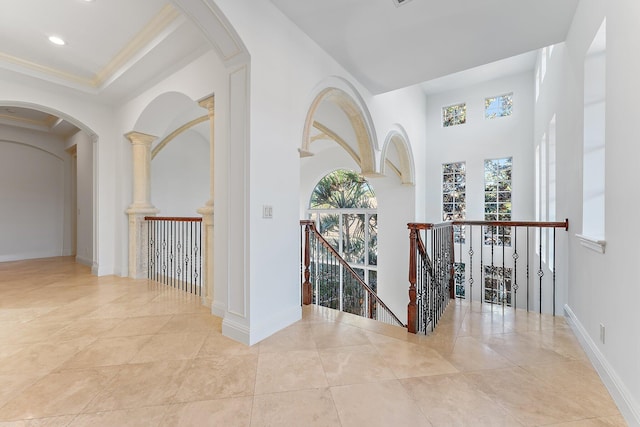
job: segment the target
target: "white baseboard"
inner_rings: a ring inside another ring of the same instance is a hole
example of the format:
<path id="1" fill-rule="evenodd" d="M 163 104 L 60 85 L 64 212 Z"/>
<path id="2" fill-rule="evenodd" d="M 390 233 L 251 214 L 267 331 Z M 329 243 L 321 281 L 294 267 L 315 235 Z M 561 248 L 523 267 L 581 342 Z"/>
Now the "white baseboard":
<path id="1" fill-rule="evenodd" d="M 212 307 L 212 302 L 211 298 L 202 296 L 201 299 L 201 303 L 202 305 L 211 309 Z"/>
<path id="2" fill-rule="evenodd" d="M 226 313 L 222 323 L 222 334 L 246 345 L 253 345 L 284 328 L 301 319 L 302 315 L 302 308 L 298 305 L 287 310 L 281 311 L 265 321 L 260 322 L 260 326 L 251 328 L 245 324 L 235 320 L 232 314 Z"/>
<path id="3" fill-rule="evenodd" d="M 211 307 L 212 313 L 214 315 L 223 318 L 225 317 L 226 309 L 226 307 L 222 302 L 214 300 Z"/>
<path id="4" fill-rule="evenodd" d="M 250 345 L 250 332 L 249 327 L 243 324 L 231 319 L 227 313 L 227 317 L 224 318 L 222 324 L 222 334 L 234 340 L 246 345 Z"/>
<path id="5" fill-rule="evenodd" d="M 80 256 L 76 256 L 75 258 L 76 262 L 77 263 L 91 267 L 93 266 L 93 260 L 85 258 Z"/>
<path id="6" fill-rule="evenodd" d="M 44 251 L 42 252 L 31 252 L 11 254 L 4 255 L 0 255 L 0 262 L 22 261 L 23 260 L 39 259 L 56 257 L 65 256 L 60 253 L 55 251 Z"/>
<path id="7" fill-rule="evenodd" d="M 265 321 L 261 321 L 259 327 L 252 328 L 251 333 L 251 343 L 253 344 L 259 342 L 282 329 L 294 323 L 302 318 L 302 308 L 299 304 L 286 310 L 275 313 L 275 315 Z"/>
<path id="8" fill-rule="evenodd" d="M 569 306 L 565 304 L 564 309 L 566 316 L 568 322 L 597 372 L 601 378 L 626 421 L 631 426 L 636 426 L 640 427 L 640 406 L 633 398 L 630 392 L 586 330 Z"/>

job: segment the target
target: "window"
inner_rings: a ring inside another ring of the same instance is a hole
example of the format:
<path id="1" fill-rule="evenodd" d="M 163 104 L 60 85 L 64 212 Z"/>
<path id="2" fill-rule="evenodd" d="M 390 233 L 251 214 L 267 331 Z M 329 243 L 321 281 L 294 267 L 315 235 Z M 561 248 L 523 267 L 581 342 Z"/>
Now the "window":
<path id="1" fill-rule="evenodd" d="M 512 169 L 512 157 L 497 159 L 485 160 L 485 191 L 484 216 L 486 221 L 510 221 L 512 212 L 511 191 Z M 485 244 L 493 244 L 511 246 L 511 227 L 495 227 L 491 226 L 484 229 L 484 240 Z"/>
<path id="2" fill-rule="evenodd" d="M 456 163 L 448 163 L 442 165 L 442 217 L 443 221 L 465 220 L 466 216 L 466 166 L 465 162 L 458 162 Z M 464 233 L 464 226 L 456 226 L 454 230 L 454 241 L 457 243 L 464 243 L 465 236 Z"/>
<path id="3" fill-rule="evenodd" d="M 511 306 L 511 293 L 512 269 L 507 267 L 500 267 L 489 265 L 484 265 L 484 301 L 497 304 L 502 304 L 503 302 L 507 305 Z"/>
<path id="4" fill-rule="evenodd" d="M 513 97 L 513 93 L 510 93 L 494 97 L 485 98 L 485 119 L 491 119 L 501 117 L 510 116 L 512 113 Z"/>
<path id="5" fill-rule="evenodd" d="M 444 107 L 443 106 L 442 113 L 442 119 L 443 127 L 447 127 L 466 123 L 466 103 L 462 103 Z"/>
<path id="6" fill-rule="evenodd" d="M 582 235 L 596 241 L 605 241 L 605 184 L 606 176 L 605 172 L 606 130 L 605 122 L 606 112 L 606 20 L 602 24 L 591 45 L 584 60 L 584 79 L 583 162 L 583 201 L 582 212 L 583 216 Z M 598 243 L 599 247 L 586 246 L 602 252 L 605 248 Z"/>
<path id="7" fill-rule="evenodd" d="M 375 292 L 377 285 L 377 203 L 374 192 L 367 181 L 356 172 L 347 170 L 337 170 L 327 175 L 320 180 L 313 191 L 310 202 L 309 217 L 314 220 L 320 233 L 344 258 L 349 264 Z"/>

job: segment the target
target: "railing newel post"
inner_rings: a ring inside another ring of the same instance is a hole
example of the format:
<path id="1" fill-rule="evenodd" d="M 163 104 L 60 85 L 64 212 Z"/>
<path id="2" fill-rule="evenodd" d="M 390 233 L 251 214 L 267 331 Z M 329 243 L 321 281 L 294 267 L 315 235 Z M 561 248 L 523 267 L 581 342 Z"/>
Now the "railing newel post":
<path id="1" fill-rule="evenodd" d="M 417 275 L 416 269 L 417 253 L 417 231 L 413 224 L 409 224 L 408 227 L 410 230 L 410 240 L 409 263 L 409 281 L 410 285 L 409 290 L 409 300 L 407 316 L 407 328 L 409 333 L 417 333 L 417 291 L 416 287 Z"/>
<path id="2" fill-rule="evenodd" d="M 302 292 L 303 294 L 303 304 L 308 305 L 312 303 L 312 287 L 310 281 L 310 239 L 311 227 L 308 222 L 305 226 L 305 232 L 304 255 L 304 280 Z"/>

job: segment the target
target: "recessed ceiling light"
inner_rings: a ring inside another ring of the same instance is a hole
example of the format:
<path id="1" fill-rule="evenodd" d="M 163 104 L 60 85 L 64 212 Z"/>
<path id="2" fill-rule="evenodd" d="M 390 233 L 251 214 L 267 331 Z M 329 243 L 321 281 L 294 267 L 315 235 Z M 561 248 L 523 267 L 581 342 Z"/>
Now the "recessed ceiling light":
<path id="1" fill-rule="evenodd" d="M 50 42 L 57 45 L 65 45 L 65 41 L 61 38 L 56 36 L 50 36 L 49 39 Z"/>

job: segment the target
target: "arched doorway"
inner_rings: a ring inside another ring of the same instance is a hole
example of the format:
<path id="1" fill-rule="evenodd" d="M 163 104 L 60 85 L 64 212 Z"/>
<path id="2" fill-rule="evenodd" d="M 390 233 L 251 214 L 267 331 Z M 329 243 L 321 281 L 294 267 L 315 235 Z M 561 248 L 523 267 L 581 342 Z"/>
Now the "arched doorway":
<path id="1" fill-rule="evenodd" d="M 90 129 L 64 114 L 43 106 L 14 102 L 5 102 L 0 108 L 2 138 L 0 138 L 0 181 L 5 184 L 1 188 L 4 209 L 0 224 L 0 234 L 5 237 L 0 244 L 0 261 L 61 256 L 75 256 L 77 262 L 93 267 L 96 261 L 95 238 L 96 234 L 94 144 L 98 140 Z"/>

